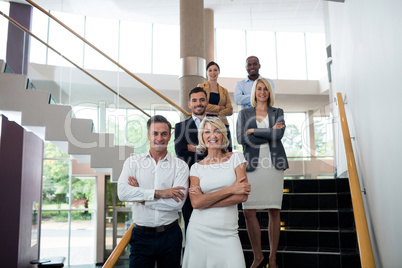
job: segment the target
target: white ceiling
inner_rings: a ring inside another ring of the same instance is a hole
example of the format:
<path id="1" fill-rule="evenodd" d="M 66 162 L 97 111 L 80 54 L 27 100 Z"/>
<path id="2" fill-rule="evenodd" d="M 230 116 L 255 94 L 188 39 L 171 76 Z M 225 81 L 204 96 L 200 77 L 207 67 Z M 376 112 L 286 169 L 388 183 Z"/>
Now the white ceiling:
<path id="1" fill-rule="evenodd" d="M 214 10 L 215 28 L 257 30 L 286 32 L 324 32 L 323 7 L 323 0 L 204 0 L 204 7 L 209 8 Z M 36 3 L 46 9 L 97 17 L 110 18 L 177 25 L 179 24 L 180 0 L 35 0 Z M 15 2 L 27 3 L 23 0 L 19 0 Z"/>

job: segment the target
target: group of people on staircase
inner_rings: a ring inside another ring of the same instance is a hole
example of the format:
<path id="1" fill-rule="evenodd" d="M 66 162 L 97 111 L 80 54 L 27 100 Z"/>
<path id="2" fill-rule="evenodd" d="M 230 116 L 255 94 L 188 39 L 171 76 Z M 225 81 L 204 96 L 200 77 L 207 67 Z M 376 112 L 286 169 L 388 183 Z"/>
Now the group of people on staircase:
<path id="1" fill-rule="evenodd" d="M 146 153 L 132 156 L 125 161 L 118 183 L 118 195 L 121 201 L 133 202 L 133 220 L 135 224 L 130 242 L 130 267 L 162 267 L 204 268 L 221 267 L 242 268 L 246 267 L 243 252 L 238 233 L 238 204 L 242 203 L 248 234 L 254 257 L 251 268 L 262 267 L 276 267 L 276 253 L 279 241 L 280 227 L 280 211 L 282 202 L 284 170 L 288 168 L 288 162 L 281 140 L 285 132 L 284 110 L 274 107 L 274 82 L 259 75 L 260 64 L 257 57 L 251 56 L 246 59 L 247 78 L 237 83 L 235 87 L 234 99 L 242 108 L 238 115 L 236 134 L 238 143 L 243 146 L 243 153 L 233 152 L 229 124 L 226 117 L 232 115 L 233 109 L 228 91 L 217 83 L 220 70 L 218 63 L 210 62 L 207 66 L 208 81 L 190 90 L 188 106 L 193 113 L 189 118 L 174 125 L 176 158 L 167 153 L 167 146 L 170 139 L 172 126 L 165 117 L 158 115 L 151 117 L 147 123 L 147 137 L 150 142 L 150 150 Z M 261 246 L 261 232 L 257 214 L 258 209 L 267 209 L 269 216 L 268 232 L 270 247 L 270 256 L 264 256 Z M 182 232 L 178 223 L 180 209 L 182 211 L 186 235 L 184 253 L 182 259 Z"/>

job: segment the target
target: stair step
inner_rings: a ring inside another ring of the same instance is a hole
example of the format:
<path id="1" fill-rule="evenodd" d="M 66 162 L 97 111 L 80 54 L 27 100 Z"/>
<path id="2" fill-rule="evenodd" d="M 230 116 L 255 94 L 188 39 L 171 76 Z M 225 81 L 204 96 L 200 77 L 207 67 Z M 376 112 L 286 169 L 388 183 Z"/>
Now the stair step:
<path id="1" fill-rule="evenodd" d="M 277 254 L 277 259 L 278 267 L 285 268 L 295 268 L 293 267 L 301 268 L 340 268 L 338 267 L 347 268 L 352 268 L 361 267 L 359 255 L 358 251 L 344 252 L 346 253 L 330 252 L 326 252 L 325 249 L 318 251 L 309 250 L 306 248 L 289 248 L 285 249 L 278 249 Z M 244 254 L 246 263 L 246 267 L 250 267 L 253 260 L 253 254 L 251 249 L 245 249 Z M 263 250 L 264 256 L 269 256 L 269 250 Z"/>
<path id="2" fill-rule="evenodd" d="M 101 134 L 93 132 L 93 122 L 89 119 L 83 119 L 73 118 L 72 110 L 71 106 L 50 104 L 49 105 L 50 93 L 46 91 L 34 90 L 27 90 L 27 78 L 23 75 L 4 73 L 0 73 L 0 111 L 6 111 L 5 115 L 14 117 L 17 122 L 36 133 L 43 139 L 52 142 L 62 150 L 62 152 L 71 154 L 76 158 L 85 163 L 91 161 L 91 166 L 101 170 L 106 170 L 111 173 L 112 180 L 117 181 L 120 174 L 124 161 L 133 152 L 133 148 L 125 146 L 114 146 L 114 134 Z M 4 61 L 0 61 L 0 67 L 2 70 L 6 67 Z M 28 87 L 35 88 L 31 83 Z"/>
<path id="3" fill-rule="evenodd" d="M 302 194 L 309 193 L 340 193 L 344 192 L 348 193 L 350 192 L 349 187 L 349 183 L 347 178 L 338 178 L 336 179 L 288 179 L 284 180 L 284 190 L 290 193 L 304 193 Z"/>
<path id="4" fill-rule="evenodd" d="M 302 229 L 307 228 L 332 228 L 349 229 L 355 227 L 354 222 L 353 210 L 338 211 L 334 210 L 330 211 L 324 211 L 316 210 L 318 211 L 304 210 L 287 210 L 285 211 L 281 211 L 281 214 L 280 218 L 283 223 L 282 227 L 289 228 L 298 228 Z M 259 212 L 257 215 L 261 227 L 268 226 L 268 222 L 269 218 L 267 212 L 263 213 Z M 245 228 L 245 220 L 243 214 L 239 213 L 239 228 Z"/>

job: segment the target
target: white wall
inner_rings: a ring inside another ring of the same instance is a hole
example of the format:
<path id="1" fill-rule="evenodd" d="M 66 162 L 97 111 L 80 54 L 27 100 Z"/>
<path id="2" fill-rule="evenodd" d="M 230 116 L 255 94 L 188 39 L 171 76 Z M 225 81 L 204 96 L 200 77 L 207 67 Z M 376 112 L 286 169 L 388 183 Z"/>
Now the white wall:
<path id="1" fill-rule="evenodd" d="M 402 179 L 400 173 L 402 146 L 401 140 L 402 126 L 401 122 L 402 108 L 401 102 L 402 98 L 401 78 L 402 74 L 402 15 L 402 1 L 398 0 L 346 0 L 345 3 L 328 2 L 330 30 L 333 60 L 332 71 L 332 93 L 342 92 L 348 101 L 347 110 L 349 123 L 353 123 L 353 131 L 351 135 L 356 137 L 356 149 L 355 154 L 360 164 L 362 181 L 367 191 L 366 202 L 371 219 L 372 240 L 374 241 L 377 267 L 402 267 L 402 216 L 401 209 Z"/>

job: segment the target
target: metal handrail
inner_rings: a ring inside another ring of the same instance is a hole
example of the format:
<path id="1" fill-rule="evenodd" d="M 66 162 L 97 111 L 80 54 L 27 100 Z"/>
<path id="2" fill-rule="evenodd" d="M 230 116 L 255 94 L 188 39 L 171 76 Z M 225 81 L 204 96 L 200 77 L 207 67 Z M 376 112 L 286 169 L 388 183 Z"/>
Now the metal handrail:
<path id="1" fill-rule="evenodd" d="M 339 109 L 342 131 L 344 141 L 347 160 L 350 187 L 355 223 L 361 263 L 363 268 L 375 268 L 375 263 L 368 228 L 364 207 L 358 175 L 351 140 L 349 129 L 346 116 L 342 94 L 338 92 L 337 94 L 337 98 Z"/>
<path id="2" fill-rule="evenodd" d="M 144 114 L 149 117 L 151 117 L 151 116 L 139 107 L 131 102 L 126 98 L 114 90 L 96 77 L 75 63 L 51 46 L 49 45 L 34 34 L 16 21 L 2 12 L 0 10 L 0 14 L 16 26 L 46 46 L 71 64 L 86 74 L 106 88 L 112 92 L 116 95 L 117 95 L 125 101 L 140 111 Z"/>
<path id="3" fill-rule="evenodd" d="M 190 116 L 191 114 L 186 111 L 168 98 L 152 87 L 144 81 L 114 60 L 95 46 L 84 38 L 55 17 L 47 11 L 38 5 L 34 2 L 30 0 L 26 0 L 26 1 L 39 10 L 55 21 L 70 32 L 94 49 L 114 64 L 123 70 L 129 75 L 145 86 L 174 107 L 185 115 Z"/>
<path id="4" fill-rule="evenodd" d="M 120 257 L 130 241 L 132 233 L 132 230 L 135 224 L 134 222 L 133 222 L 122 238 L 118 244 L 112 252 L 105 263 L 104 262 L 103 268 L 113 268 L 117 261 Z"/>

